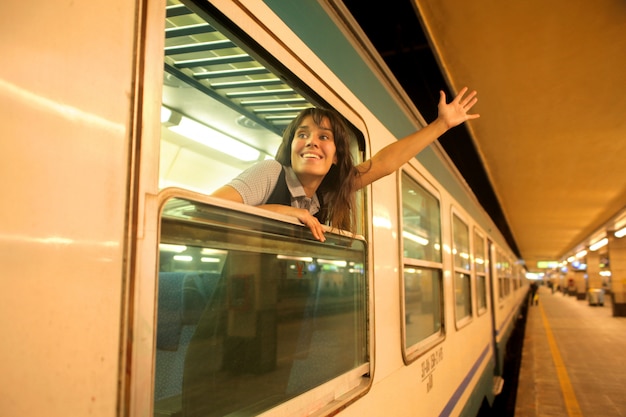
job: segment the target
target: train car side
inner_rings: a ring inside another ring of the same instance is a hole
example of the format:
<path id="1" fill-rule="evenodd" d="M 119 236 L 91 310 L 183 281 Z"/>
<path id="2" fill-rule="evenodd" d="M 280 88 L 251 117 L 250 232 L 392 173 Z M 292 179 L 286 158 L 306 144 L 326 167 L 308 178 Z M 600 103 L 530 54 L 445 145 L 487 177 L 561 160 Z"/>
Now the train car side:
<path id="1" fill-rule="evenodd" d="M 354 159 L 361 160 L 426 124 L 339 1 L 307 2 L 214 0 L 206 2 L 168 0 L 139 2 L 79 1 L 67 6 L 12 4 L 0 19 L 4 32 L 17 41 L 7 42 L 12 61 L 0 69 L 0 101 L 7 112 L 0 154 L 6 200 L 2 236 L 6 283 L 0 303 L 5 332 L 0 363 L 6 377 L 0 385 L 0 404 L 6 416 L 39 415 L 147 416 L 224 415 L 232 412 L 269 416 L 314 415 L 406 415 L 475 416 L 483 402 L 493 403 L 502 375 L 507 343 L 527 292 L 521 269 L 505 241 L 437 143 L 398 170 L 358 194 L 358 235 L 354 236 L 328 231 L 329 244 L 319 244 L 296 220 L 251 207 L 215 200 L 206 195 L 244 168 L 272 154 L 287 117 L 303 106 L 321 105 L 337 109 L 352 126 Z M 184 121 L 217 131 L 223 141 L 235 138 L 254 154 L 248 161 L 205 146 L 179 132 Z M 207 391 L 221 399 L 205 401 Z M 15 16 L 30 16 L 28 26 Z"/>

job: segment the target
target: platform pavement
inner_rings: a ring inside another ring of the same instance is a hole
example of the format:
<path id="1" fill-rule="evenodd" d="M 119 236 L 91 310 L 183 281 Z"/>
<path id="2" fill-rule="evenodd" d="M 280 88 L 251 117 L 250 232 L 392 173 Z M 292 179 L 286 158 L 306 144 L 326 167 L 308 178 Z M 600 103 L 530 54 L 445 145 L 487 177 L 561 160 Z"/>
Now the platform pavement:
<path id="1" fill-rule="evenodd" d="M 611 417 L 626 416 L 626 317 L 613 317 L 610 297 L 605 297 L 605 306 L 590 306 L 586 300 L 578 300 L 574 297 L 552 292 L 549 288 L 541 286 L 539 290 L 539 306 L 529 306 L 518 384 L 515 412 L 515 417 Z"/>

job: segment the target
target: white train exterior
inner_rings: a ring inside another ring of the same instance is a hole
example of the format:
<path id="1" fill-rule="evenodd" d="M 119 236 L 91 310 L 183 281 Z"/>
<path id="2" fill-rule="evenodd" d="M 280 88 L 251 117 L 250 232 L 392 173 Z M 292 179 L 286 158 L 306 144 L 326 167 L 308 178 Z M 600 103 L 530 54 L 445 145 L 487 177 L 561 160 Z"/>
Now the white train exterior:
<path id="1" fill-rule="evenodd" d="M 0 162 L 4 203 L 0 236 L 3 270 L 0 309 L 2 320 L 0 406 L 3 416 L 116 416 L 239 415 L 444 416 L 475 415 L 482 404 L 492 402 L 500 384 L 506 343 L 528 289 L 514 254 L 448 159 L 435 143 L 396 173 L 381 179 L 359 194 L 359 237 L 329 232 L 329 243 L 316 243 L 298 222 L 254 208 L 220 201 L 205 196 L 244 168 L 274 153 L 282 126 L 303 106 L 322 105 L 336 109 L 354 126 L 354 158 L 361 160 L 423 125 L 421 117 L 339 1 L 213 0 L 209 2 L 81 0 L 65 4 L 11 2 L 0 17 L 6 61 L 0 68 L 0 100 L 3 110 Z M 177 129 L 186 123 L 211 130 L 220 143 L 234 142 L 240 148 L 217 150 Z"/>

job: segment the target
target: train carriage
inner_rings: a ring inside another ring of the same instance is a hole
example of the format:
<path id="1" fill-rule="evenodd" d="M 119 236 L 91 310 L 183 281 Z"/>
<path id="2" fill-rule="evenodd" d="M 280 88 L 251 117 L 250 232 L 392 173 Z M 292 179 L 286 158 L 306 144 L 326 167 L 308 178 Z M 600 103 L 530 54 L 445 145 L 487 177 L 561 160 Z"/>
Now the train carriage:
<path id="1" fill-rule="evenodd" d="M 434 143 L 399 170 L 357 193 L 357 235 L 328 229 L 326 243 L 318 242 L 296 219 L 207 196 L 242 170 L 275 154 L 283 129 L 303 107 L 320 106 L 336 109 L 351 124 L 353 157 L 357 162 L 426 124 L 340 1 L 164 1 L 77 1 L 65 6 L 12 4 L 2 19 L 3 33 L 15 36 L 8 45 L 12 60 L 0 70 L 0 99 L 6 112 L 1 154 L 5 193 L 3 245 L 6 284 L 0 304 L 5 326 L 1 363 L 7 377 L 0 385 L 4 415 L 189 416 L 395 415 L 476 415 L 500 390 L 507 343 L 527 290 L 514 254 L 440 147 Z M 28 16 L 33 18 L 24 26 L 14 16 Z"/>

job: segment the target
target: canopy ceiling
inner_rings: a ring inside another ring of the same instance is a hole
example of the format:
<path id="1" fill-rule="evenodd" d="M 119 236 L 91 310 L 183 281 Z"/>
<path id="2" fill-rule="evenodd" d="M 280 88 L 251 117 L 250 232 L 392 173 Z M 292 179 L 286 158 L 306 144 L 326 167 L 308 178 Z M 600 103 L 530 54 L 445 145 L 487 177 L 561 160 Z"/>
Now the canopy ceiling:
<path id="1" fill-rule="evenodd" d="M 423 24 L 444 73 L 455 92 L 467 84 L 480 92 L 476 110 L 483 117 L 469 124 L 469 129 L 518 247 L 529 269 L 534 269 L 538 260 L 560 260 L 601 228 L 626 206 L 626 3 L 622 0 L 573 1 L 569 0 L 504 2 L 494 1 L 416 0 Z"/>

